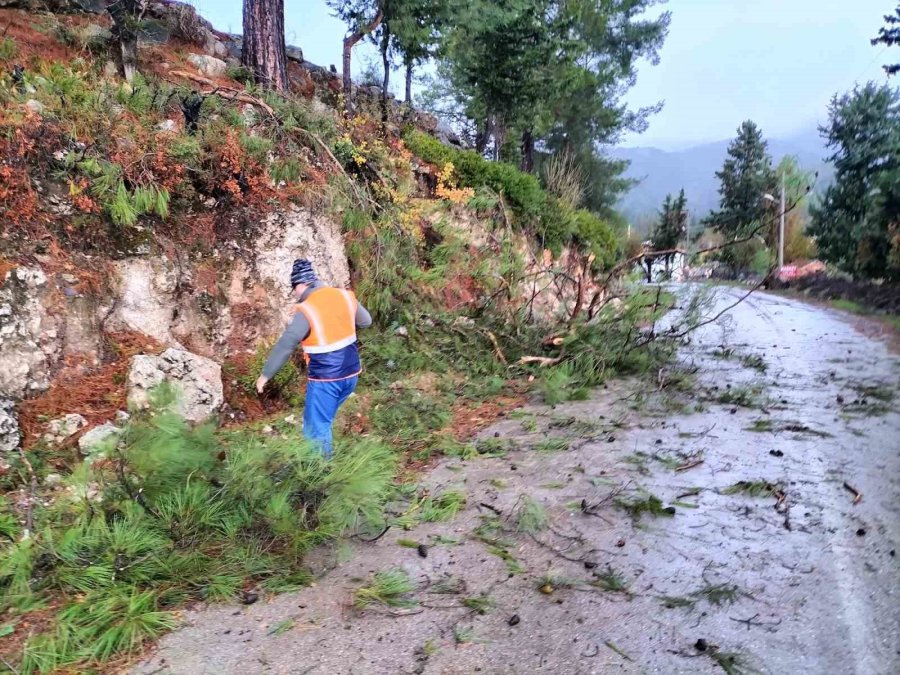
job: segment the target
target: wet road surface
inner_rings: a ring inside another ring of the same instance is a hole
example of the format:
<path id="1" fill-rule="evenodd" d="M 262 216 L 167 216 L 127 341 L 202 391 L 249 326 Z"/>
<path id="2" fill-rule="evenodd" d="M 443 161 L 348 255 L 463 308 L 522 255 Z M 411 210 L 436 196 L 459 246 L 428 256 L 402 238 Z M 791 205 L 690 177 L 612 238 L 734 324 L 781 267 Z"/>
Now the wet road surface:
<path id="1" fill-rule="evenodd" d="M 900 672 L 900 429 L 900 360 L 880 341 L 861 334 L 847 315 L 775 296 L 755 294 L 716 322 L 702 328 L 681 352 L 679 367 L 660 373 L 661 390 L 633 381 L 597 390 L 588 401 L 526 407 L 482 435 L 508 450 L 502 457 L 443 460 L 421 483 L 433 491 L 461 490 L 467 504 L 451 522 L 415 524 L 408 532 L 396 526 L 375 543 L 354 542 L 313 556 L 320 577 L 313 587 L 245 607 L 219 605 L 185 614 L 186 627 L 163 639 L 159 650 L 135 672 L 200 674 L 245 673 L 848 673 L 876 675 Z M 374 607 L 361 612 L 351 608 L 353 592 L 379 570 L 401 567 L 417 583 L 414 608 Z M 718 289 L 714 303 L 722 308 L 743 294 L 735 289 Z M 426 558 L 399 540 L 428 544 Z M 657 513 L 634 513 L 642 503 Z"/>

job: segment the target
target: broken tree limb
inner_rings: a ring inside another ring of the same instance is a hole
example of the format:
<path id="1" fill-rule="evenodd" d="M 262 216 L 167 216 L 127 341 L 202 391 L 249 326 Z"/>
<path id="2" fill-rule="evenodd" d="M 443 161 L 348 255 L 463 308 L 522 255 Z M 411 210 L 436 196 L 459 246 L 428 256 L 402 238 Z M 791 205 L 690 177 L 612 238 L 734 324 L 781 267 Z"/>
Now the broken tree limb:
<path id="1" fill-rule="evenodd" d="M 219 95 L 230 100 L 236 100 L 258 106 L 270 115 L 275 117 L 275 111 L 267 103 L 231 87 L 224 86 L 220 85 L 213 80 L 206 77 L 181 70 L 170 70 L 168 74 L 179 77 L 182 77 L 207 86 L 213 87 L 213 90 L 206 92 L 200 92 L 202 96 Z M 221 91 L 229 92 L 230 95 L 222 95 Z"/>
<path id="2" fill-rule="evenodd" d="M 862 493 L 850 484 L 847 481 L 843 482 L 843 487 L 854 495 L 853 505 L 860 503 L 862 499 Z"/>
<path id="3" fill-rule="evenodd" d="M 542 367 L 556 365 L 562 361 L 562 357 L 557 357 L 527 356 L 522 356 L 517 363 L 522 364 L 526 364 L 535 363 Z"/>
<path id="4" fill-rule="evenodd" d="M 502 350 L 494 333 L 489 330 L 485 330 L 484 332 L 494 346 L 495 353 L 498 358 L 504 365 L 508 365 L 508 362 Z"/>
<path id="5" fill-rule="evenodd" d="M 696 467 L 704 463 L 704 460 L 702 458 L 678 466 L 674 468 L 676 472 L 680 472 L 688 470 Z"/>

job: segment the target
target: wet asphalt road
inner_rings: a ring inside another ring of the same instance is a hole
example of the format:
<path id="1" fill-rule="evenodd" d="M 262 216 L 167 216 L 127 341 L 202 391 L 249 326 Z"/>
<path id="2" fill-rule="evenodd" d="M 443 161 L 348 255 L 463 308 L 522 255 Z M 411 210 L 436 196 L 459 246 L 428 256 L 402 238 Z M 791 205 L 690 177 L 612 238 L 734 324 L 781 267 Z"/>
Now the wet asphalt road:
<path id="1" fill-rule="evenodd" d="M 714 323 L 702 328 L 680 355 L 681 367 L 692 372 L 687 394 L 630 381 L 596 391 L 590 400 L 556 406 L 531 405 L 483 434 L 509 440 L 513 449 L 500 458 L 445 459 L 421 482 L 432 490 L 458 489 L 467 493 L 467 506 L 449 523 L 423 523 L 406 532 L 395 527 L 373 545 L 360 542 L 317 553 L 311 561 L 321 576 L 313 587 L 245 607 L 219 605 L 186 613 L 185 627 L 162 640 L 159 650 L 134 672 L 199 674 L 248 673 L 713 673 L 718 672 L 891 674 L 900 672 L 900 439 L 900 362 L 883 341 L 865 336 L 848 315 L 770 295 L 756 294 Z M 374 571 L 402 567 L 416 582 L 418 607 L 400 612 L 378 607 L 360 613 L 350 608 L 352 594 Z M 542 505 L 550 524 L 533 535 L 516 530 L 525 497 Z M 676 509 L 674 515 L 631 515 L 623 506 L 651 496 Z M 484 595 L 491 600 L 483 615 L 463 605 L 463 599 Z M 742 295 L 737 289 L 718 289 L 714 303 L 721 308 Z M 569 450 L 541 451 L 534 447 L 549 438 L 568 440 Z M 397 543 L 401 538 L 429 544 L 427 558 Z M 441 578 L 456 582 L 458 594 L 436 594 Z M 675 370 L 659 374 L 663 384 L 679 376 Z M 280 635 L 272 628 L 286 621 L 294 622 Z M 863 495 L 858 504 L 846 484 Z"/>

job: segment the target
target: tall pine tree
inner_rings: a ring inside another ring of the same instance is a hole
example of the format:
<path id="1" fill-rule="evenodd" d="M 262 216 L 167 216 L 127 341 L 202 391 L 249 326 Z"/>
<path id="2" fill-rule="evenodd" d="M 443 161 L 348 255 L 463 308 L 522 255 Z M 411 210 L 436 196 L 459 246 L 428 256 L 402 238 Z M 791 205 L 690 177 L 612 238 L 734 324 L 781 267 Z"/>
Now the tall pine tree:
<path id="1" fill-rule="evenodd" d="M 257 83 L 279 91 L 285 91 L 288 87 L 284 25 L 284 0 L 243 0 L 243 31 L 242 64 L 252 72 Z"/>
<path id="2" fill-rule="evenodd" d="M 835 168 L 835 177 L 820 204 L 813 205 L 810 233 L 815 237 L 820 257 L 850 273 L 871 278 L 900 278 L 900 90 L 870 83 L 831 100 L 828 124 L 820 129 L 833 153 L 829 158 Z"/>
<path id="3" fill-rule="evenodd" d="M 745 236 L 763 224 L 772 210 L 763 196 L 775 190 L 776 178 L 762 133 L 753 121 L 747 120 L 738 129 L 738 135 L 728 146 L 726 159 L 721 170 L 715 173 L 719 180 L 720 209 L 707 217 L 706 222 L 729 238 Z"/>

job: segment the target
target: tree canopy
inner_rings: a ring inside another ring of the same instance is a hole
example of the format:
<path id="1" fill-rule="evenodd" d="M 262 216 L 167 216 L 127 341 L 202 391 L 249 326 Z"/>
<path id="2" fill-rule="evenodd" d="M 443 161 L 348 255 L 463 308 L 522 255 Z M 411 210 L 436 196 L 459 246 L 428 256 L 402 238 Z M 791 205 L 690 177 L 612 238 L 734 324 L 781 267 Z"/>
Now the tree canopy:
<path id="1" fill-rule="evenodd" d="M 900 278 L 900 90 L 871 82 L 844 95 L 834 97 L 829 106 L 829 122 L 820 129 L 832 153 L 828 159 L 835 165 L 835 179 L 819 205 L 813 205 L 810 233 L 815 236 L 820 256 L 848 272 L 870 278 Z"/>
<path id="2" fill-rule="evenodd" d="M 728 145 L 727 154 L 722 169 L 715 173 L 720 182 L 720 206 L 718 211 L 712 213 L 705 221 L 729 238 L 745 236 L 761 225 L 771 209 L 763 196 L 775 192 L 776 177 L 772 167 L 772 161 L 760 129 L 753 121 L 747 120 L 742 123 L 737 131 L 737 137 Z"/>
<path id="3" fill-rule="evenodd" d="M 893 46 L 895 47 L 900 46 L 900 1 L 893 15 L 884 15 L 885 25 L 879 31 L 878 35 L 870 41 L 874 45 L 883 44 L 888 47 Z M 900 71 L 900 62 L 893 64 L 885 64 L 884 69 L 888 75 L 892 75 Z"/>
<path id="4" fill-rule="evenodd" d="M 662 250 L 674 249 L 686 233 L 688 213 L 686 208 L 687 203 L 683 187 L 674 199 L 671 194 L 667 195 L 659 214 L 659 218 L 652 235 L 653 249 Z"/>
<path id="5" fill-rule="evenodd" d="M 658 0 L 477 0 L 455 7 L 446 27 L 438 64 L 438 84 L 432 94 L 435 110 L 453 120 L 481 152 L 520 165 L 526 171 L 536 170 L 547 156 L 564 151 L 573 154 L 588 180 L 585 205 L 595 211 L 609 210 L 628 182 L 620 179 L 626 163 L 608 160 L 601 146 L 615 142 L 625 130 L 641 130 L 653 109 L 630 110 L 620 100 L 635 80 L 637 60 L 645 57 L 655 62 L 669 26 L 668 12 L 653 19 L 642 18 L 642 13 Z"/>

